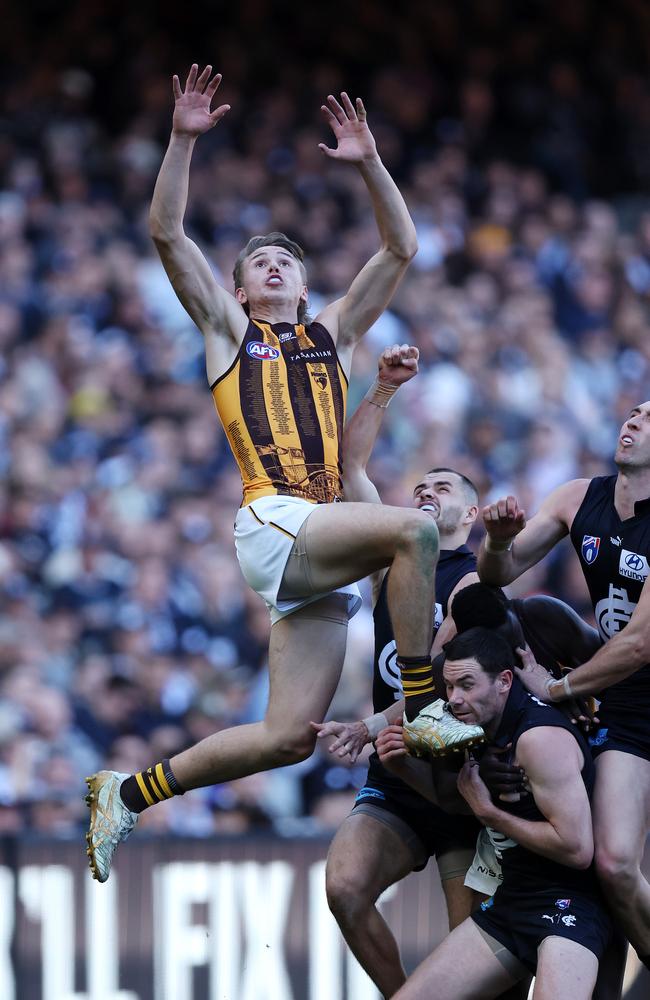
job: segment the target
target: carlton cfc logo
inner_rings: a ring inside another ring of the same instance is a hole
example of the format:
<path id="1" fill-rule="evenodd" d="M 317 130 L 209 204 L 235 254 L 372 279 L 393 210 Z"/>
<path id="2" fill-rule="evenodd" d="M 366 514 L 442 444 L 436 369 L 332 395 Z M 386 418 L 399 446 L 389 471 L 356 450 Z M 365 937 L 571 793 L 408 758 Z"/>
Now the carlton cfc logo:
<path id="1" fill-rule="evenodd" d="M 248 344 L 246 349 L 249 356 L 262 361 L 267 360 L 274 360 L 280 357 L 280 351 L 274 347 L 258 341 L 255 341 Z"/>

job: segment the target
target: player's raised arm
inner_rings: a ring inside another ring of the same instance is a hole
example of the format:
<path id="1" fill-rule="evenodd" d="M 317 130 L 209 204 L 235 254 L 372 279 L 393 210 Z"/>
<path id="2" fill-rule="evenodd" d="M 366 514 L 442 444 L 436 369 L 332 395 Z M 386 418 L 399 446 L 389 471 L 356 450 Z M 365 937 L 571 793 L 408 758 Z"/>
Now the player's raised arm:
<path id="1" fill-rule="evenodd" d="M 480 546 L 477 569 L 481 581 L 494 586 L 504 586 L 516 579 L 529 568 L 539 562 L 570 529 L 573 518 L 585 495 L 589 480 L 574 480 L 557 488 L 546 498 L 537 514 L 527 523 L 525 513 L 519 506 L 517 499 L 513 495 L 499 500 L 483 508 L 483 518 L 486 534 Z"/>
<path id="2" fill-rule="evenodd" d="M 381 502 L 376 488 L 367 475 L 367 466 L 389 403 L 398 388 L 417 374 L 419 353 L 415 346 L 394 344 L 383 351 L 378 360 L 378 376 L 345 426 L 342 457 L 344 495 L 346 501 Z"/>
<path id="3" fill-rule="evenodd" d="M 385 415 L 385 411 L 392 397 L 399 387 L 417 374 L 418 368 L 419 351 L 416 347 L 404 344 L 385 348 L 378 360 L 378 375 L 354 413 L 346 425 L 343 438 L 342 463 L 342 474 L 344 497 L 346 501 L 373 503 L 382 503 L 377 490 L 367 473 L 367 466 Z M 371 575 L 373 606 L 377 601 L 386 570 L 381 570 Z"/>
<path id="4" fill-rule="evenodd" d="M 320 143 L 321 150 L 330 158 L 355 165 L 359 171 L 369 192 L 381 240 L 381 248 L 362 269 L 343 298 L 327 307 L 318 317 L 335 339 L 344 368 L 348 369 L 352 350 L 356 342 L 378 318 L 387 306 L 417 248 L 416 230 L 400 191 L 379 157 L 374 138 L 367 124 L 365 108 L 361 99 L 357 98 L 354 105 L 346 93 L 342 93 L 340 102 L 331 94 L 322 109 L 338 143 L 334 149 Z"/>
<path id="5" fill-rule="evenodd" d="M 211 75 L 212 67 L 208 65 L 199 75 L 197 63 L 192 65 L 183 90 L 177 76 L 172 77 L 175 103 L 170 141 L 155 185 L 150 212 L 150 233 L 175 292 L 192 319 L 203 333 L 223 334 L 234 340 L 240 339 L 247 325 L 246 316 L 234 297 L 218 284 L 206 259 L 193 241 L 184 232 L 183 221 L 187 203 L 190 163 L 195 142 L 199 136 L 213 128 L 229 110 L 229 105 L 224 104 L 211 111 L 211 105 L 221 80 L 221 74 Z"/>

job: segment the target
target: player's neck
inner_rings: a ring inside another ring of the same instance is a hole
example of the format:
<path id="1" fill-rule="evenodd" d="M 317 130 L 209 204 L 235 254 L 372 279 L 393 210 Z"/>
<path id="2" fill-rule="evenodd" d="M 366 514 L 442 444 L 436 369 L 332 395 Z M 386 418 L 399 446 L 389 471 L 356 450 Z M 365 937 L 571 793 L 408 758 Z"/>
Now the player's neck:
<path id="1" fill-rule="evenodd" d="M 295 306 L 289 305 L 266 303 L 260 303 L 254 309 L 250 307 L 250 317 L 256 321 L 272 325 L 281 323 L 294 325 L 298 322 L 297 317 L 297 311 Z"/>
<path id="2" fill-rule="evenodd" d="M 504 705 L 493 719 L 483 725 L 484 731 L 488 741 L 492 740 L 496 737 L 502 720 L 505 703 Z"/>
<path id="3" fill-rule="evenodd" d="M 619 469 L 615 489 L 614 503 L 619 516 L 623 521 L 634 516 L 636 502 L 650 497 L 650 468 L 630 469 Z"/>
<path id="4" fill-rule="evenodd" d="M 464 531 L 456 531 L 451 533 L 443 532 L 440 533 L 440 548 L 446 550 L 452 550 L 456 549 L 467 542 L 468 534 Z"/>

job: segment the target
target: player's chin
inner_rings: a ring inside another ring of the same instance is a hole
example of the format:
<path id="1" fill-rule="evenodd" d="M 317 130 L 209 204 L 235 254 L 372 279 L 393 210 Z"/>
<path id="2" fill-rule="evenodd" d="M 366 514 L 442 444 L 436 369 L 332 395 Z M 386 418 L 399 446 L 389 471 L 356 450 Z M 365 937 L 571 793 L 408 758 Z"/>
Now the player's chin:
<path id="1" fill-rule="evenodd" d="M 456 720 L 462 723 L 470 725 L 478 725 L 479 723 L 477 717 L 474 713 L 470 712 L 464 713 L 453 712 L 454 716 Z"/>

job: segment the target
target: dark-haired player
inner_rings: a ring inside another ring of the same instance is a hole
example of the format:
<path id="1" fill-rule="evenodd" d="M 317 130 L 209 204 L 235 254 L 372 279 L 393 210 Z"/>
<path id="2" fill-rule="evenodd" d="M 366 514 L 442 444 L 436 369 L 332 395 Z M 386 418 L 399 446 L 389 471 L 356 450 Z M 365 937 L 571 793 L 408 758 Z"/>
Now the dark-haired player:
<path id="1" fill-rule="evenodd" d="M 611 934 L 611 923 L 601 900 L 592 866 L 593 842 L 589 797 L 594 779 L 594 767 L 586 741 L 559 711 L 529 695 L 514 675 L 515 654 L 503 637 L 488 629 L 473 628 L 452 640 L 445 648 L 444 676 L 451 709 L 457 718 L 482 726 L 492 744 L 512 747 L 516 762 L 525 769 L 531 793 L 512 801 L 494 801 L 479 775 L 475 760 L 464 764 L 457 786 L 470 807 L 498 842 L 503 880 L 495 894 L 448 936 L 396 994 L 396 1000 L 456 1000 L 479 996 L 487 1000 L 496 997 L 532 972 L 536 975 L 535 996 L 547 1000 L 590 1000 L 596 983 L 599 961 Z M 376 743 L 382 762 L 403 774 L 423 763 L 407 758 L 401 727 L 393 726 L 381 732 Z"/>
<path id="2" fill-rule="evenodd" d="M 399 191 L 380 159 L 362 101 L 330 96 L 323 111 L 336 139 L 336 148 L 320 147 L 329 158 L 354 165 L 368 190 L 379 232 L 380 248 L 355 277 L 347 293 L 323 309 L 312 323 L 304 325 L 308 292 L 301 248 L 279 232 L 249 241 L 237 263 L 235 296 L 219 285 L 208 262 L 183 229 L 191 156 L 197 137 L 214 127 L 230 108 L 227 104 L 210 110 L 221 76 L 194 64 L 183 89 L 174 76 L 175 104 L 170 142 L 157 179 L 150 214 L 150 232 L 176 294 L 204 336 L 208 377 L 215 404 L 241 472 L 244 497 L 234 525 L 238 559 L 247 582 L 267 602 L 273 622 L 269 650 L 270 694 L 264 722 L 221 731 L 173 758 L 130 776 L 104 771 L 88 779 L 91 820 L 87 837 L 91 871 L 101 882 L 108 878 L 115 848 L 129 833 L 142 809 L 183 791 L 302 760 L 312 753 L 315 737 L 309 723 L 323 718 L 338 683 L 344 657 L 348 620 L 360 603 L 355 581 L 390 564 L 388 599 L 394 619 L 400 669 L 407 696 L 406 714 L 412 719 L 434 699 L 429 648 L 438 534 L 435 522 L 422 511 L 337 503 L 342 497 L 340 458 L 348 373 L 354 346 L 385 309 L 417 248 L 415 228 Z M 378 380 L 369 396 L 378 407 L 390 396 L 390 390 Z M 454 720 L 442 718 L 439 726 L 459 730 Z"/>
<path id="3" fill-rule="evenodd" d="M 608 900 L 626 934 L 645 966 L 650 968 L 650 887 L 640 868 L 650 820 L 650 586 L 647 581 L 650 570 L 650 400 L 635 406 L 620 431 L 615 457 L 618 475 L 571 481 L 552 492 L 529 523 L 514 497 L 507 497 L 485 508 L 483 514 L 487 535 L 479 556 L 480 577 L 492 584 L 506 585 L 544 557 L 561 538 L 569 534 L 580 561 L 593 604 L 595 617 L 604 646 L 560 683 L 533 665 L 519 675 L 536 697 L 557 702 L 569 695 L 598 695 L 600 728 L 590 742 L 598 763 L 594 810 L 596 866 Z"/>

